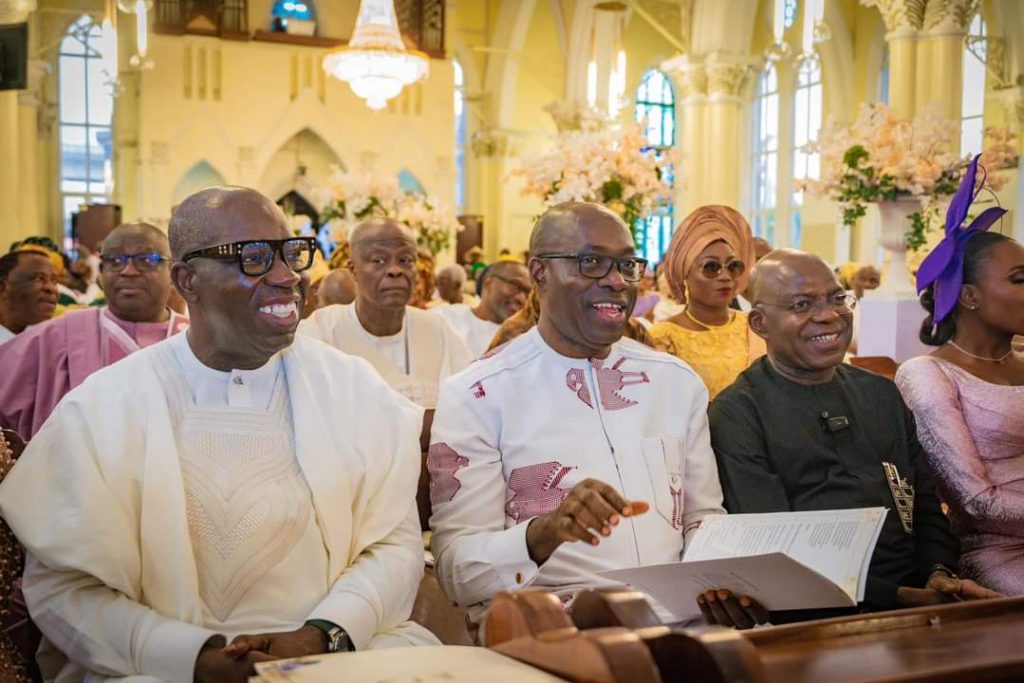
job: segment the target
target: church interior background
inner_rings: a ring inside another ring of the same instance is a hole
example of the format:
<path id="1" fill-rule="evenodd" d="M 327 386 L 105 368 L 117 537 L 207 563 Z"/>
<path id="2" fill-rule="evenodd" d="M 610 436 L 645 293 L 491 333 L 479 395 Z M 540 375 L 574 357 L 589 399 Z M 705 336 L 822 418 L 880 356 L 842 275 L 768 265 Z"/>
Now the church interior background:
<path id="1" fill-rule="evenodd" d="M 173 207 L 192 192 L 212 184 L 250 185 L 317 223 L 324 206 L 318 190 L 328 184 L 333 169 L 382 174 L 451 207 L 471 229 L 460 248 L 480 237 L 486 260 L 525 249 L 533 220 L 542 210 L 541 199 L 523 192 L 525 179 L 514 171 L 551 146 L 554 134 L 584 127 L 623 128 L 639 122 L 653 151 L 672 160 L 671 195 L 637 223 L 638 251 L 658 262 L 678 221 L 696 206 L 715 202 L 737 207 L 772 245 L 801 247 L 837 264 L 852 260 L 882 264 L 877 211 L 845 223 L 838 203 L 800 190 L 823 171 L 819 155 L 811 145 L 827 122 L 851 123 L 865 103 L 885 103 L 894 116 L 910 119 L 928 110 L 957 123 L 948 153 L 972 155 L 993 143 L 984 130 L 1024 131 L 1024 2 L 1017 0 L 398 0 L 393 4 L 406 46 L 429 56 L 429 74 L 376 110 L 323 68 L 324 58 L 352 38 L 361 3 L 351 0 L 0 0 L 0 25 L 27 21 L 27 88 L 0 92 L 0 245 L 40 233 L 68 244 L 73 213 L 93 204 L 119 204 L 123 220 L 140 218 L 165 227 Z M 1018 156 L 1012 156 L 996 200 L 1011 211 L 996 229 L 1024 240 L 1024 185 Z M 442 263 L 456 258 L 455 240 L 438 255 Z"/>

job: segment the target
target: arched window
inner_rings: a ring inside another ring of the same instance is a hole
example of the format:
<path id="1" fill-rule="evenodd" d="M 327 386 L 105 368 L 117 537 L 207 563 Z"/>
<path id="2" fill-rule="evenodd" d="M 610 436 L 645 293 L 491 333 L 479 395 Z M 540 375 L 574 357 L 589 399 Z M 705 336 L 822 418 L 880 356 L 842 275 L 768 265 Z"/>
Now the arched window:
<path id="1" fill-rule="evenodd" d="M 660 155 L 666 153 L 675 143 L 675 115 L 674 96 L 671 84 L 667 76 L 659 70 L 651 69 L 645 73 L 636 91 L 634 117 L 643 127 L 647 139 Z M 667 247 L 674 229 L 674 220 L 672 202 L 668 201 L 647 218 L 641 220 L 637 228 L 637 246 L 642 256 L 653 262 L 660 261 Z M 674 174 L 670 172 L 669 185 L 673 184 Z"/>
<path id="2" fill-rule="evenodd" d="M 794 97 L 793 145 L 793 180 L 808 178 L 818 179 L 820 170 L 820 154 L 806 151 L 805 146 L 810 142 L 817 139 L 822 120 L 822 103 L 823 97 L 820 60 L 815 56 L 804 59 L 799 65 L 797 72 L 797 85 Z M 801 209 L 803 193 L 793 190 L 791 197 L 791 245 L 799 248 L 801 240 Z"/>
<path id="3" fill-rule="evenodd" d="M 982 151 L 983 135 L 983 121 L 986 81 L 987 37 L 987 27 L 979 11 L 971 21 L 965 43 L 963 58 L 963 70 L 960 153 L 964 155 L 976 155 Z"/>
<path id="4" fill-rule="evenodd" d="M 70 25 L 60 45 L 58 61 L 60 159 L 60 192 L 66 233 L 70 235 L 70 216 L 83 204 L 108 201 L 112 177 L 112 142 L 111 125 L 113 109 L 112 82 L 116 77 L 114 36 L 105 34 L 100 25 L 86 14 Z"/>
<path id="5" fill-rule="evenodd" d="M 276 30 L 286 30 L 289 20 L 315 21 L 314 8 L 312 4 L 312 0 L 276 0 L 272 9 L 272 15 Z"/>
<path id="6" fill-rule="evenodd" d="M 769 63 L 759 76 L 756 94 L 753 104 L 753 118 L 751 168 L 751 215 L 754 234 L 774 243 L 775 223 L 775 212 L 778 176 L 778 165 L 779 97 L 777 73 L 773 65 Z"/>
<path id="7" fill-rule="evenodd" d="M 454 78 L 455 147 L 455 202 L 458 213 L 464 213 L 466 193 L 466 167 L 467 117 L 465 105 L 465 81 L 464 72 L 458 60 L 453 60 Z"/>
<path id="8" fill-rule="evenodd" d="M 878 100 L 888 105 L 890 100 L 889 98 L 890 76 L 890 51 L 887 43 L 883 52 L 882 62 L 880 70 L 878 85 Z"/>

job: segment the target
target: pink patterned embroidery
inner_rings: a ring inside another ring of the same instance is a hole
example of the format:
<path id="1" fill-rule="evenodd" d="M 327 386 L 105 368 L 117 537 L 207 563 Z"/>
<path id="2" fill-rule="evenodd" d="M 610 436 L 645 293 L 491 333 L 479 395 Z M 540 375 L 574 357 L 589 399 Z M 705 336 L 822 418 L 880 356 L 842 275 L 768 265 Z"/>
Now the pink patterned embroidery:
<path id="1" fill-rule="evenodd" d="M 427 458 L 427 465 L 430 476 L 429 488 L 431 504 L 436 505 L 440 503 L 450 502 L 461 488 L 461 484 L 455 476 L 458 471 L 468 465 L 468 458 L 460 455 L 445 443 L 439 442 L 430 446 Z"/>
<path id="2" fill-rule="evenodd" d="M 507 500 L 505 509 L 506 515 L 516 523 L 547 513 L 557 508 L 570 491 L 556 488 L 564 476 L 575 468 L 553 461 L 514 469 L 509 476 L 507 484 L 513 495 Z"/>
<path id="3" fill-rule="evenodd" d="M 682 492 L 681 488 L 670 486 L 670 492 L 673 502 L 673 508 L 671 518 L 671 523 L 674 529 L 678 530 L 682 528 L 683 524 L 682 515 L 683 510 L 682 503 Z"/>
<path id="4" fill-rule="evenodd" d="M 625 397 L 617 393 L 628 386 L 649 383 L 649 378 L 645 371 L 623 371 L 619 369 L 626 361 L 626 357 L 621 357 L 610 367 L 604 368 L 604 360 L 598 359 L 590 360 L 595 372 L 601 406 L 605 410 L 611 411 L 623 409 L 636 405 L 637 401 Z M 580 369 L 571 369 L 567 374 L 566 381 L 567 387 L 575 393 L 580 400 L 590 407 L 594 407 L 584 372 Z"/>
<path id="5" fill-rule="evenodd" d="M 483 383 L 479 381 L 470 386 L 473 391 L 473 396 L 478 399 L 486 396 L 486 393 L 482 384 Z"/>
<path id="6" fill-rule="evenodd" d="M 571 615 L 573 614 L 572 604 L 576 596 L 576 592 L 567 592 L 557 596 L 561 603 L 562 607 L 566 614 Z"/>

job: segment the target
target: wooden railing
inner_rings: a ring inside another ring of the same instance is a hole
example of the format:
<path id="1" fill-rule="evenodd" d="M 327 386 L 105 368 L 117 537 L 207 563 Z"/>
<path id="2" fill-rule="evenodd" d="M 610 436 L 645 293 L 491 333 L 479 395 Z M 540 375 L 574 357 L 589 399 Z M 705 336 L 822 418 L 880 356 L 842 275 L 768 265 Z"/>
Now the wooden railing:
<path id="1" fill-rule="evenodd" d="M 246 39 L 250 37 L 247 0 L 154 0 L 154 33 L 178 35 L 187 33 L 237 39 Z M 435 58 L 445 58 L 445 0 L 395 0 L 395 7 L 401 32 L 410 45 Z M 344 44 L 343 40 L 332 41 L 330 37 L 320 36 L 308 43 L 319 43 Z M 257 39 L 266 39 L 266 31 L 258 31 Z M 339 0 L 320 0 L 324 4 Z M 258 26 L 263 21 L 254 21 Z"/>

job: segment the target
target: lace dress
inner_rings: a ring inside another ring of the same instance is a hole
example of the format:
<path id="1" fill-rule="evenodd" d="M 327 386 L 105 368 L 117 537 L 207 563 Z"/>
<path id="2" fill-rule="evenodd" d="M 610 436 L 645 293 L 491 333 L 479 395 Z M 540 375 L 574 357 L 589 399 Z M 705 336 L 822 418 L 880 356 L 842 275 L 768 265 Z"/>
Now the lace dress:
<path id="1" fill-rule="evenodd" d="M 748 328 L 746 313 L 737 311 L 730 322 L 723 326 L 701 331 L 688 330 L 670 321 L 655 324 L 648 333 L 655 347 L 679 358 L 688 364 L 703 380 L 709 392 L 709 399 L 713 400 L 719 393 L 733 383 L 739 374 L 767 351 L 764 342 Z"/>
<path id="2" fill-rule="evenodd" d="M 930 356 L 922 356 L 903 363 L 895 380 L 916 419 L 919 438 L 937 475 L 942 499 L 948 504 L 952 529 L 961 539 L 961 573 L 993 589 L 1009 595 L 1024 595 L 1024 386 L 997 385 L 984 381 L 950 362 Z"/>

